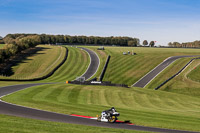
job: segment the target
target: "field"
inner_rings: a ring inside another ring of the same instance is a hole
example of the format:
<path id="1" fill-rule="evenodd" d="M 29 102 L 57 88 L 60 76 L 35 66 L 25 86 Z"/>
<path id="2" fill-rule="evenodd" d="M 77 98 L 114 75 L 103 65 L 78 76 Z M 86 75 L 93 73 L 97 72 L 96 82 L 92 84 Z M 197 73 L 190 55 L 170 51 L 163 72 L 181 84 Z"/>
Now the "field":
<path id="1" fill-rule="evenodd" d="M 100 112 L 113 106 L 121 113 L 120 120 L 130 120 L 137 125 L 186 130 L 196 131 L 200 131 L 199 122 L 200 124 L 200 93 L 199 89 L 200 83 L 195 80 L 199 78 L 199 66 L 200 60 L 196 60 L 178 76 L 162 87 L 158 91 L 152 90 L 158 85 L 181 69 L 191 58 L 184 58 L 176 61 L 160 74 L 145 88 L 124 88 L 116 87 L 94 86 L 86 86 L 63 84 L 67 80 L 72 80 L 84 73 L 88 66 L 89 62 L 89 58 L 87 53 L 74 47 L 68 47 L 69 51 L 67 61 L 49 78 L 38 82 L 63 82 L 51 85 L 45 85 L 29 88 L 4 97 L 3 100 L 13 103 L 30 107 L 66 114 L 75 114 L 93 116 L 102 113 Z M 95 50 L 99 47 L 87 47 L 97 52 L 100 58 L 101 62 L 98 72 L 95 76 L 99 77 L 105 63 L 108 54 L 112 56 L 108 66 L 104 80 L 105 81 L 111 81 L 114 83 L 123 83 L 131 85 L 168 57 L 179 55 L 200 55 L 200 51 L 195 49 L 177 49 L 145 48 L 117 47 L 105 47 L 106 50 L 102 51 Z M 51 132 L 47 128 L 54 125 L 58 125 L 59 128 L 52 129 L 52 131 L 61 132 L 64 130 L 79 132 L 83 131 L 90 132 L 101 132 L 105 130 L 109 132 L 130 132 L 126 130 L 120 130 L 101 128 L 91 127 L 40 121 L 13 117 L 1 115 L 5 119 L 0 119 L 0 123 L 2 131 L 7 131 L 5 123 L 15 123 L 15 119 L 20 121 L 13 131 L 21 131 L 19 127 L 26 121 L 30 121 L 30 123 L 35 123 L 39 125 L 35 130 L 28 130 L 37 127 L 32 124 L 23 127 L 24 132 L 27 131 L 32 132 L 40 130 L 45 132 Z M 131 52 L 133 49 L 138 55 L 122 55 L 122 52 L 129 51 Z M 15 84 L 19 84 L 19 82 L 0 82 L 0 86 Z M 40 59 L 34 58 L 34 60 L 39 62 Z M 46 53 L 41 55 L 45 57 Z M 8 119 L 12 119 L 14 121 L 9 121 Z M 41 123 L 44 123 L 45 128 Z"/>

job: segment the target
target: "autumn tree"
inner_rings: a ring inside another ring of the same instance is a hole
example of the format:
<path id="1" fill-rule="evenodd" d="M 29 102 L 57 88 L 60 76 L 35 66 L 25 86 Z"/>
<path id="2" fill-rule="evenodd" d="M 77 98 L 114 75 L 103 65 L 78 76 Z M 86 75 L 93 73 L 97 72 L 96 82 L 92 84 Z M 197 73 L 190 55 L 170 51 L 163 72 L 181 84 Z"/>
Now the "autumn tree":
<path id="1" fill-rule="evenodd" d="M 148 45 L 148 41 L 146 40 L 144 40 L 143 43 L 144 46 L 147 46 Z"/>

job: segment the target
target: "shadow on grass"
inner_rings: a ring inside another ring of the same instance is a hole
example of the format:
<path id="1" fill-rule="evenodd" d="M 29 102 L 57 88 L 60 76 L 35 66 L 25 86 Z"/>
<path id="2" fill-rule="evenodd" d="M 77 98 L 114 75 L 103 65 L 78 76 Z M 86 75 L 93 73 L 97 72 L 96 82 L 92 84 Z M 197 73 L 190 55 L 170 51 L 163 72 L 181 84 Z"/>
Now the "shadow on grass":
<path id="1" fill-rule="evenodd" d="M 38 53 L 40 52 L 51 48 L 38 47 L 34 47 L 36 48 L 31 48 L 22 52 L 23 53 L 18 54 L 14 57 L 11 58 L 5 62 L 6 63 L 1 64 L 0 69 L 0 75 L 8 77 L 14 75 L 13 67 L 18 65 L 22 63 L 26 63 L 30 60 L 31 60 L 33 59 L 28 59 L 28 57 L 30 57 L 40 54 L 45 54 L 43 53 Z"/>

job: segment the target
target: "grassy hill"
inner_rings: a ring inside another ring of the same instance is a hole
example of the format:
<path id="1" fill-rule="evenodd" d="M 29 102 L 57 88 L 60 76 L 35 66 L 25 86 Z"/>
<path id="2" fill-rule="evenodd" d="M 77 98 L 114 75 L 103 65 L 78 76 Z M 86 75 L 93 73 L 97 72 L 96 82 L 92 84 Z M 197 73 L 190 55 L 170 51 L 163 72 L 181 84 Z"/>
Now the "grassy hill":
<path id="1" fill-rule="evenodd" d="M 94 116 L 101 113 L 101 111 L 109 108 L 113 106 L 121 113 L 120 119 L 125 120 L 130 119 L 134 124 L 141 125 L 165 128 L 200 131 L 199 122 L 200 124 L 200 93 L 199 89 L 200 83 L 192 80 L 198 78 L 200 60 L 196 60 L 179 75 L 160 89 L 165 91 L 154 91 L 153 88 L 175 73 L 191 59 L 189 58 L 184 58 L 176 61 L 165 70 L 145 88 L 124 88 L 116 87 L 94 86 L 84 86 L 63 84 L 45 85 L 30 88 L 10 95 L 3 98 L 5 101 L 31 107 L 67 114 L 76 114 Z M 105 47 L 106 51 L 97 51 L 97 47 L 86 47 L 96 51 L 99 56 L 101 61 L 100 68 L 95 76 L 98 77 L 106 61 L 107 55 L 111 55 L 111 59 L 104 79 L 106 81 L 111 81 L 114 83 L 125 83 L 131 85 L 168 57 L 179 55 L 189 55 L 200 54 L 199 49 L 183 49 L 143 48 L 121 47 Z M 69 51 L 69 55 L 67 60 L 62 67 L 57 70 L 53 76 L 40 82 L 63 82 L 67 80 L 72 80 L 81 75 L 86 70 L 89 63 L 89 56 L 83 51 L 74 47 L 68 47 Z M 76 127 L 75 125 L 67 126 L 71 124 L 62 124 L 54 131 L 71 130 L 79 132 L 84 129 L 86 131 L 93 131 L 94 127 L 87 128 L 87 126 Z M 128 55 L 123 55 L 122 52 L 133 51 L 132 50 L 138 54 L 134 56 Z M 20 83 L 18 82 L 0 82 L 0 86 Z M 12 119 L 7 116 L 2 116 L 4 119 L 0 126 L 8 119 Z M 22 122 L 24 122 L 23 118 L 15 118 Z M 40 126 L 35 130 L 43 128 L 48 131 L 45 127 Z M 30 120 L 30 122 L 37 123 L 41 123 L 38 121 Z M 54 124 L 47 122 L 43 123 L 47 123 L 47 127 Z M 109 129 L 110 132 L 115 132 L 115 129 Z M 31 124 L 26 126 L 32 129 Z M 104 130 L 98 128 L 97 132 Z M 15 131 L 21 130 L 18 127 Z M 25 126 L 23 130 L 28 130 Z M 6 128 L 1 128 L 5 131 Z"/>
<path id="2" fill-rule="evenodd" d="M 20 62 L 12 67 L 11 70 L 14 74 L 7 77 L 5 76 L 0 76 L 0 78 L 17 79 L 29 79 L 34 78 L 41 77 L 47 74 L 55 68 L 63 59 L 65 55 L 66 51 L 66 49 L 62 47 L 49 46 L 45 45 L 40 45 L 37 47 L 42 49 L 32 55 L 27 57 L 26 59 L 20 60 Z M 53 77 L 54 78 L 50 77 L 47 81 L 63 81 L 70 80 L 74 79 L 84 73 L 88 66 L 89 62 L 89 58 L 86 52 L 83 51 L 77 48 L 69 47 L 68 46 L 69 51 L 68 52 L 68 56 L 67 60 L 58 71 L 57 70 Z"/>
<path id="3" fill-rule="evenodd" d="M 4 78 L 15 79 L 30 79 L 34 78 L 41 77 L 47 74 L 55 68 L 63 59 L 65 55 L 66 51 L 66 49 L 62 47 L 58 47 L 46 45 L 38 45 L 35 49 L 31 50 L 27 57 L 21 60 L 17 59 L 14 60 L 17 61 L 17 64 L 12 65 L 9 71 L 12 71 L 8 73 L 14 73 L 9 76 L 0 76 L 0 78 L 6 79 Z"/>
<path id="4" fill-rule="evenodd" d="M 194 67 L 192 71 L 187 75 L 187 77 L 194 81 L 200 82 L 200 64 L 199 66 L 200 62 L 199 60 L 199 63 L 195 66 Z"/>
<path id="5" fill-rule="evenodd" d="M 100 113 L 104 110 L 109 108 L 113 106 L 121 113 L 120 120 L 130 120 L 137 125 L 141 125 L 159 127 L 166 128 L 187 130 L 200 131 L 199 122 L 200 124 L 200 99 L 190 96 L 161 91 L 156 91 L 147 89 L 137 88 L 124 88 L 116 87 L 94 86 L 85 86 L 62 84 L 56 84 L 52 85 L 45 85 L 34 87 L 21 91 L 15 93 L 10 95 L 3 98 L 5 101 L 26 106 L 50 111 L 68 114 L 78 114 L 82 115 L 95 116 Z"/>
<path id="6" fill-rule="evenodd" d="M 119 83 L 131 85 L 135 83 L 137 81 L 147 73 L 167 58 L 172 56 L 185 55 L 200 55 L 200 53 L 199 49 L 192 49 L 172 48 L 155 48 L 127 47 L 105 47 L 105 49 L 103 52 L 104 59 L 101 60 L 107 60 L 104 58 L 108 56 L 105 55 L 111 55 L 111 57 L 107 70 L 105 74 L 104 81 L 111 81 L 114 83 Z M 128 51 L 137 53 L 138 54 L 133 56 L 131 55 L 124 55 L 121 53 L 125 52 L 129 52 Z M 89 46 L 86 48 L 90 48 L 94 50 L 95 50 L 99 47 L 93 47 Z M 186 60 L 182 62 L 184 64 Z"/>
<path id="7" fill-rule="evenodd" d="M 47 79 L 41 82 L 64 82 L 68 80 L 73 80 L 82 75 L 87 69 L 90 62 L 89 56 L 85 51 L 75 47 L 66 47 L 69 49 L 68 53 L 68 57 L 66 62 L 50 77 Z"/>
<path id="8" fill-rule="evenodd" d="M 199 98 L 200 96 L 200 82 L 197 82 L 194 80 L 198 80 L 199 72 L 198 65 L 200 62 L 200 60 L 195 60 L 180 74 L 163 86 L 159 89 L 162 90 L 176 93 L 183 94 L 184 94 L 197 97 Z M 184 62 L 187 62 L 191 59 L 190 58 L 186 58 L 184 59 L 180 59 L 171 65 L 154 79 L 150 84 L 145 87 L 148 88 L 153 89 L 156 87 L 167 79 L 173 75 L 179 70 L 187 63 Z M 191 79 L 194 77 L 194 78 L 192 81 Z M 193 68 L 196 67 L 196 69 Z"/>

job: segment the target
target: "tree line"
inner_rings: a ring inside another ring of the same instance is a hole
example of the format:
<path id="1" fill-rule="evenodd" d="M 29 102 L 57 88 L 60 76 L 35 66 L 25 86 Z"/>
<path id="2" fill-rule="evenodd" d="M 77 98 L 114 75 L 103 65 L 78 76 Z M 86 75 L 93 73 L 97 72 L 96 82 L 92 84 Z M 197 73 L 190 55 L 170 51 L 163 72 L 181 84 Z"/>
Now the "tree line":
<path id="1" fill-rule="evenodd" d="M 3 39 L 6 44 L 13 44 L 17 43 L 17 41 L 21 38 L 28 36 L 33 36 L 37 35 L 39 38 L 40 44 L 54 44 L 58 43 L 69 44 L 83 44 L 100 45 L 108 45 L 125 46 L 135 46 L 139 45 L 140 41 L 138 38 L 124 37 L 112 37 L 114 36 L 108 37 L 90 36 L 79 36 L 61 35 L 55 35 L 39 34 L 41 35 L 33 34 L 9 34 L 5 36 L 4 39 Z"/>
<path id="2" fill-rule="evenodd" d="M 178 42 L 169 42 L 168 45 L 170 47 L 183 48 L 200 48 L 200 41 L 195 41 L 193 42 L 180 43 Z"/>
<path id="3" fill-rule="evenodd" d="M 147 42 L 149 41 L 145 40 L 144 39 L 143 44 L 144 46 L 148 46 L 149 45 L 150 47 L 154 47 L 155 45 L 155 41 L 150 41 L 150 43 Z"/>
<path id="4" fill-rule="evenodd" d="M 5 41 L 4 39 L 4 42 L 11 41 L 13 42 L 8 43 L 7 42 L 1 50 L 0 48 L 0 63 L 3 63 L 5 60 L 10 58 L 10 57 L 15 55 L 19 53 L 24 50 L 34 47 L 38 44 L 39 44 L 40 41 L 38 40 L 40 39 L 38 35 L 31 35 L 27 36 L 22 37 L 24 38 L 19 38 L 11 40 L 7 40 Z M 7 37 L 6 39 L 8 39 Z"/>
<path id="5" fill-rule="evenodd" d="M 84 36 L 79 36 L 59 35 L 55 35 L 39 34 L 41 35 L 35 34 L 7 34 L 3 39 L 3 41 L 1 37 L 0 40 L 6 45 L 1 49 L 0 50 L 0 63 L 4 62 L 7 59 L 21 52 L 22 51 L 32 47 L 34 47 L 38 44 L 61 44 L 59 43 L 66 44 L 80 44 L 99 45 L 107 45 L 126 46 L 138 46 L 140 42 L 138 38 L 124 37 L 116 37 L 110 36 L 112 37 L 107 37 L 89 36 L 90 37 Z"/>

